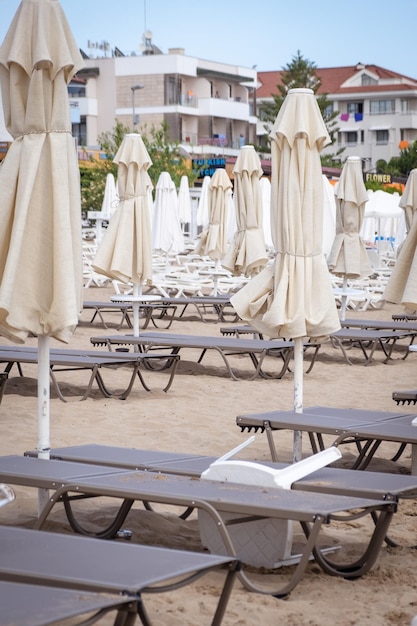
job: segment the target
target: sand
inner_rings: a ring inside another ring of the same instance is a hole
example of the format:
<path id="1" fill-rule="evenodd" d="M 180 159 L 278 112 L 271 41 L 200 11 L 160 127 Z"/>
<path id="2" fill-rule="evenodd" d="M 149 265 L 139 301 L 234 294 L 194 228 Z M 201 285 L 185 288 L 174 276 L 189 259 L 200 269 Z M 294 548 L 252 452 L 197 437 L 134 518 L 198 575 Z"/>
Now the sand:
<path id="1" fill-rule="evenodd" d="M 78 400 L 86 373 L 61 374 L 62 388 L 70 400 L 65 404 L 52 393 L 51 406 L 51 447 L 93 443 L 202 454 L 221 455 L 247 438 L 236 425 L 236 416 L 245 413 L 293 408 L 293 377 L 289 372 L 280 380 L 231 381 L 219 356 L 211 350 L 200 365 L 195 364 L 194 353 L 184 352 L 174 383 L 168 393 L 162 392 L 168 376 L 160 372 L 144 372 L 152 391 L 148 394 L 137 381 L 127 401 L 104 398 L 97 389 L 84 403 Z M 409 625 L 417 611 L 415 550 L 408 547 L 416 543 L 415 520 L 417 509 L 416 501 L 402 501 L 392 527 L 392 534 L 404 547 L 382 549 L 379 560 L 370 573 L 354 582 L 327 576 L 314 563 L 310 564 L 302 580 L 286 600 L 249 592 L 236 582 L 223 624 L 274 626 L 279 623 L 290 626 L 371 625 Z M 321 347 L 315 367 L 304 379 L 304 404 L 399 411 L 392 399 L 392 391 L 416 387 L 416 353 L 403 360 L 404 351 L 395 350 L 393 360 L 384 365 L 380 350 L 370 365 L 364 367 L 359 352 L 351 352 L 355 365 L 348 365 L 339 351 L 327 344 Z M 0 454 L 20 454 L 37 446 L 36 368 L 26 366 L 23 380 L 13 371 L 0 407 L 1 421 Z M 146 604 L 155 624 L 176 626 L 208 624 L 224 574 L 213 573 L 188 588 L 167 594 L 146 597 Z M 159 508 L 158 512 L 146 511 L 138 504 L 130 513 L 125 526 L 133 531 L 132 541 L 201 550 L 196 519 L 179 521 L 175 514 Z M 31 527 L 36 517 L 37 499 L 35 491 L 17 487 L 15 501 L 0 510 L 0 522 Z M 339 542 L 351 555 L 361 549 L 371 527 L 368 521 L 360 520 L 350 524 L 333 524 L 325 530 L 325 542 Z M 170 331 L 211 335 L 219 334 L 219 324 L 200 322 L 191 309 L 183 319 L 174 321 Z M 385 443 L 371 469 L 385 471 L 410 472 L 410 450 L 406 450 L 397 464 L 387 461 L 398 447 Z M 98 323 L 88 324 L 92 311 L 85 311 L 69 347 L 90 348 L 90 337 L 108 333 Z M 94 521 L 106 518 L 112 509 L 109 502 L 85 504 L 79 512 L 80 519 Z M 255 442 L 241 454 L 245 459 L 270 459 L 265 435 L 257 434 Z M 382 309 L 363 312 L 349 312 L 349 316 L 390 319 L 393 312 L 403 312 L 401 307 L 387 305 Z M 283 579 L 293 568 L 282 568 L 271 573 L 254 572 L 258 580 L 268 583 Z M 292 437 L 289 433 L 279 438 L 279 450 L 282 461 L 291 459 Z M 107 372 L 106 381 L 115 388 L 124 386 L 127 372 L 121 369 Z M 85 300 L 106 300 L 113 292 L 107 288 L 89 288 L 85 293 Z M 57 510 L 47 528 L 69 533 L 63 512 Z M 244 376 L 250 377 L 252 367 L 243 356 L 234 361 Z M 119 318 L 107 314 L 112 334 Z M 98 623 L 105 625 L 112 623 L 108 616 Z M 409 406 L 407 412 L 417 413 L 417 407 Z M 309 453 L 308 443 L 304 439 L 304 452 Z M 27 344 L 36 345 L 36 339 L 30 339 Z"/>

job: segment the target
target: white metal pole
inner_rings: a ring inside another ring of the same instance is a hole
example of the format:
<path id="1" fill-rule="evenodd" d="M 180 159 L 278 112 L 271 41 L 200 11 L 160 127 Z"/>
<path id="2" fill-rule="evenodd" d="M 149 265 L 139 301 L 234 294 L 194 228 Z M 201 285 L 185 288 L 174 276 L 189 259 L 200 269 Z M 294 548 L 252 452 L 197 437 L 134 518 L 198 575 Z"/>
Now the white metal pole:
<path id="1" fill-rule="evenodd" d="M 294 411 L 297 413 L 303 413 L 303 354 L 304 346 L 303 337 L 299 337 L 294 339 Z M 301 431 L 294 431 L 293 444 L 293 462 L 299 462 L 302 458 L 302 435 Z"/>

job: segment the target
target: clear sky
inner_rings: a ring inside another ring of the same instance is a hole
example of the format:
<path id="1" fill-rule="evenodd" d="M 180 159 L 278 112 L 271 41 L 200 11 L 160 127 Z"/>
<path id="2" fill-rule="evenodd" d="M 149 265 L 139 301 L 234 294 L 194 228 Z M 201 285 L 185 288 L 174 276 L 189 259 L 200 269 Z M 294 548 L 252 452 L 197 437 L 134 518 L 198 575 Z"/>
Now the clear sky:
<path id="1" fill-rule="evenodd" d="M 124 52 L 140 51 L 144 30 L 150 30 L 153 35 L 153 42 L 166 54 L 169 48 L 184 47 L 186 55 L 246 67 L 257 66 L 258 71 L 279 70 L 286 66 L 299 50 L 303 57 L 315 63 L 317 67 L 332 67 L 362 63 L 375 64 L 417 79 L 417 59 L 414 30 L 416 22 L 416 0 L 368 0 L 364 2 L 336 2 L 320 0 L 265 0 L 258 2 L 251 0 L 125 0 L 60 0 L 79 47 L 88 53 L 88 41 L 97 42 L 107 41 L 111 48 L 117 47 Z M 0 41 L 2 41 L 20 0 L 0 0 Z"/>

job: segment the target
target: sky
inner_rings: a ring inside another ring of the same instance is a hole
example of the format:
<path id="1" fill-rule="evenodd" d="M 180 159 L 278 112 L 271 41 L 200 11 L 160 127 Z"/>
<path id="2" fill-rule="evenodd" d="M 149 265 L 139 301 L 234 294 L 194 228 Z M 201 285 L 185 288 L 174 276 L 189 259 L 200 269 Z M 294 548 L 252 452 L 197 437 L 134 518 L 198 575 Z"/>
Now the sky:
<path id="1" fill-rule="evenodd" d="M 271 71 L 284 69 L 300 51 L 301 55 L 319 68 L 356 65 L 357 63 L 374 64 L 417 79 L 417 59 L 414 34 L 416 0 L 368 0 L 364 2 L 330 2 L 322 0 L 264 0 L 258 3 L 251 0 L 239 0 L 227 2 L 223 0 L 115 0 L 60 0 L 79 47 L 89 54 L 88 41 L 100 43 L 104 41 L 128 54 L 134 51 L 140 55 L 143 33 L 147 30 L 152 32 L 154 44 L 167 54 L 169 48 L 184 48 L 186 55 L 248 68 L 256 67 L 257 71 Z M 0 42 L 4 37 L 19 4 L 20 0 L 0 0 Z"/>

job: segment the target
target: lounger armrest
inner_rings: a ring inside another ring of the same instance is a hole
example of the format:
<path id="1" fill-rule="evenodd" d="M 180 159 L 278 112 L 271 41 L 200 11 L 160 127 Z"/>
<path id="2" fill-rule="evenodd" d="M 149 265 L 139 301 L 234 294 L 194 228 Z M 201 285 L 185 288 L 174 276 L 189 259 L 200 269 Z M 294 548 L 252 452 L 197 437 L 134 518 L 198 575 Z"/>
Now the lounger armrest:
<path id="1" fill-rule="evenodd" d="M 276 469 L 260 464 L 254 462 L 241 460 L 219 461 L 213 463 L 201 475 L 202 479 L 214 480 L 242 484 L 289 489 L 293 483 L 314 472 L 341 458 L 341 453 L 339 449 L 333 446 L 287 467 L 282 469 Z"/>

